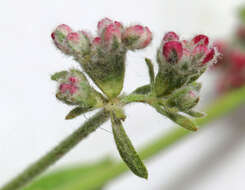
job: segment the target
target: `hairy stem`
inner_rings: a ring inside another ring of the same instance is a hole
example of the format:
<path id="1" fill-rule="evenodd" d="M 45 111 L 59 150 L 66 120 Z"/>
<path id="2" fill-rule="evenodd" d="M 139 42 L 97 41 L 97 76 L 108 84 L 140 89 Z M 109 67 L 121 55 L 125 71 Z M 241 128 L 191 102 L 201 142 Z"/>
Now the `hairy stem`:
<path id="1" fill-rule="evenodd" d="M 203 118 L 195 119 L 196 124 L 200 127 L 204 127 L 207 124 L 222 116 L 223 116 L 237 108 L 245 103 L 245 87 L 234 91 L 216 100 L 209 105 L 206 110 L 207 116 Z M 77 190 L 81 189 L 86 190 L 92 190 L 98 188 L 127 171 L 129 171 L 124 162 L 119 162 L 107 168 L 103 168 L 103 170 L 99 170 L 94 173 L 89 177 L 79 180 L 79 182 L 71 185 L 67 188 L 61 190 L 67 190 L 72 189 Z M 139 153 L 140 157 L 145 160 L 151 159 L 153 157 L 168 148 L 172 145 L 181 140 L 188 135 L 193 134 L 193 133 L 187 130 L 181 128 L 177 128 L 169 132 L 161 135 L 151 142 L 142 147 L 141 151 Z"/>
<path id="2" fill-rule="evenodd" d="M 92 132 L 95 130 L 109 118 L 109 113 L 103 110 L 99 112 L 89 120 L 76 131 L 68 137 L 52 150 L 39 160 L 33 164 L 17 177 L 4 186 L 0 190 L 16 190 L 24 186 L 34 178 L 45 170 L 51 165 L 57 161 L 82 140 Z M 200 127 L 230 112 L 244 103 L 245 103 L 245 87 L 234 91 L 220 98 L 213 103 L 206 109 L 207 116 L 203 118 L 194 120 Z M 142 159 L 148 159 L 162 151 L 182 139 L 190 133 L 189 131 L 179 128 L 170 132 L 159 137 L 149 144 L 145 146 L 141 150 L 139 154 Z M 90 190 L 100 187 L 105 184 L 112 179 L 127 171 L 126 165 L 122 161 L 106 169 L 99 170 L 89 178 L 79 181 L 78 185 L 79 189 Z M 132 102 L 136 99 L 140 99 L 144 100 L 145 96 L 144 95 L 140 97 L 136 95 L 132 95 L 130 98 L 126 98 L 124 103 L 126 104 Z"/>
<path id="3" fill-rule="evenodd" d="M 3 187 L 2 186 L 1 190 L 15 190 L 19 189 L 24 186 L 28 183 L 34 178 L 40 174 L 57 161 L 61 158 L 75 146 L 82 140 L 95 130 L 101 125 L 108 120 L 109 116 L 108 112 L 104 110 L 102 110 L 96 114 L 91 118 L 87 121 L 78 129 L 65 139 L 63 141 L 50 151 L 44 156 L 34 163 L 15 178 L 8 183 Z"/>

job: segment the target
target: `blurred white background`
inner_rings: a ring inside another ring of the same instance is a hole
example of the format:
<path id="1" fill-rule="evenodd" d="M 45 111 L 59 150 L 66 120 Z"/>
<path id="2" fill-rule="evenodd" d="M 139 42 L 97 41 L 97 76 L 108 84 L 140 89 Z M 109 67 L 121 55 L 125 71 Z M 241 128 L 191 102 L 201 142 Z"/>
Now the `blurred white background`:
<path id="1" fill-rule="evenodd" d="M 0 100 L 1 129 L 0 136 L 0 186 L 42 155 L 82 124 L 86 118 L 80 117 L 71 121 L 64 121 L 65 114 L 72 108 L 57 101 L 54 96 L 56 85 L 50 79 L 51 74 L 63 69 L 78 66 L 71 58 L 66 57 L 56 50 L 51 42 L 50 33 L 59 23 L 65 23 L 78 30 L 82 28 L 95 31 L 98 20 L 106 16 L 120 21 L 125 24 L 140 23 L 149 26 L 155 35 L 152 45 L 145 50 L 134 53 L 128 52 L 125 92 L 129 92 L 138 86 L 148 83 L 147 71 L 143 59 L 145 55 L 153 59 L 163 34 L 169 30 L 173 30 L 179 33 L 184 37 L 189 37 L 198 33 L 205 33 L 213 39 L 228 36 L 231 32 L 236 23 L 236 9 L 244 1 L 240 0 L 151 0 L 126 0 L 118 1 L 106 0 L 98 1 L 44 0 L 40 1 L 22 0 L 2 0 L 0 4 L 0 24 L 1 28 L 0 43 L 0 59 L 1 63 L 0 76 L 1 89 Z M 219 189 L 226 190 L 234 189 L 239 190 L 244 190 L 245 167 L 244 163 L 245 155 L 245 147 L 243 123 L 236 122 L 236 113 L 227 118 L 195 133 L 195 134 L 154 158 L 151 162 L 147 162 L 150 176 L 148 181 L 142 180 L 129 173 L 109 184 L 105 190 L 124 190 L 125 188 L 147 190 L 151 189 L 156 190 L 215 190 Z M 173 123 L 161 116 L 152 109 L 144 105 L 137 104 L 126 108 L 128 117 L 124 125 L 133 143 L 138 146 L 171 129 Z M 94 160 L 108 153 L 118 156 L 111 134 L 103 130 L 99 129 L 56 164 L 56 167 L 75 162 Z M 213 91 L 213 85 L 215 78 L 211 76 L 203 76 L 204 85 L 201 104 L 205 106 L 205 102 Z M 110 123 L 106 123 L 103 128 L 110 130 Z M 87 118 L 92 114 L 86 114 Z M 240 109 L 237 113 L 244 111 Z"/>

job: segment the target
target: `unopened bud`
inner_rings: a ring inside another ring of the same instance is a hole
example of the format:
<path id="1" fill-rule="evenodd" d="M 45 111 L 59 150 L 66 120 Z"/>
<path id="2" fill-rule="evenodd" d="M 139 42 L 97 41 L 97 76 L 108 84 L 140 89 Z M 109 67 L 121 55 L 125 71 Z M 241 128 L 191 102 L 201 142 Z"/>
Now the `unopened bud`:
<path id="1" fill-rule="evenodd" d="M 55 73 L 51 78 L 59 83 L 57 92 L 56 97 L 63 102 L 70 105 L 78 105 L 88 107 L 92 107 L 97 106 L 102 104 L 102 100 L 98 93 L 90 86 L 84 74 L 77 70 L 73 69 L 69 71 L 70 72 L 64 71 L 57 73 Z"/>
<path id="2" fill-rule="evenodd" d="M 70 49 L 67 47 L 66 38 L 68 35 L 68 34 L 72 32 L 72 29 L 68 26 L 64 24 L 62 24 L 58 26 L 57 27 L 53 32 L 51 35 L 52 38 L 57 48 L 58 48 L 64 53 L 68 54 L 70 53 Z"/>
<path id="3" fill-rule="evenodd" d="M 169 32 L 165 34 L 163 38 L 164 43 L 165 42 L 170 41 L 178 41 L 179 40 L 179 36 L 174 32 Z"/>
<path id="4" fill-rule="evenodd" d="M 167 102 L 167 104 L 171 107 L 177 107 L 180 111 L 184 111 L 189 110 L 195 106 L 199 101 L 199 92 L 193 88 L 189 86 L 188 87 L 184 87 L 180 89 L 175 91 L 169 98 Z"/>
<path id="5" fill-rule="evenodd" d="M 195 36 L 192 40 L 195 45 L 203 45 L 208 46 L 209 42 L 209 38 L 205 35 L 201 34 L 196 36 Z"/>
<path id="6" fill-rule="evenodd" d="M 99 21 L 97 25 L 98 35 L 101 35 L 106 27 L 114 22 L 110 19 L 108 18 L 103 18 L 103 19 Z"/>
<path id="7" fill-rule="evenodd" d="M 67 35 L 67 41 L 69 48 L 73 49 L 72 50 L 75 54 L 79 53 L 83 54 L 87 52 L 88 52 L 89 48 L 89 41 L 87 37 L 86 37 L 84 33 L 80 32 L 72 32 Z"/>
<path id="8" fill-rule="evenodd" d="M 202 62 L 203 65 L 207 63 L 213 59 L 215 55 L 215 51 L 213 47 L 212 49 L 209 50 L 206 54 Z"/>
<path id="9" fill-rule="evenodd" d="M 152 34 L 148 27 L 144 27 L 140 25 L 133 25 L 135 26 L 131 26 L 125 29 L 125 31 L 123 34 L 123 41 L 128 48 L 132 50 L 145 48 L 151 42 L 152 38 Z"/>
<path id="10" fill-rule="evenodd" d="M 110 48 L 111 47 L 116 44 L 117 47 L 119 42 L 120 44 L 121 42 L 121 30 L 120 26 L 119 26 L 115 24 L 111 24 L 109 25 L 105 28 L 102 36 L 103 36 L 102 38 L 105 45 Z"/>
<path id="11" fill-rule="evenodd" d="M 181 58 L 183 55 L 183 48 L 181 43 L 177 41 L 171 41 L 164 43 L 164 44 L 162 48 L 162 51 L 163 55 L 165 58 L 167 62 L 172 64 L 174 63 L 178 63 L 178 62 Z"/>

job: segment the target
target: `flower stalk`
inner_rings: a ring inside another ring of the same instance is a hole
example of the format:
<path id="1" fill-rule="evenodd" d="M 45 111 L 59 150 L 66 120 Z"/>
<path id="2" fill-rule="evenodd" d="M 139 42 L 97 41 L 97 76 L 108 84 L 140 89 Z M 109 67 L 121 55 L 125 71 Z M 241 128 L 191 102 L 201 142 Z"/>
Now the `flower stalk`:
<path id="1" fill-rule="evenodd" d="M 0 190 L 15 190 L 23 186 L 67 153 L 72 148 L 107 120 L 110 115 L 115 143 L 122 158 L 132 172 L 139 176 L 147 179 L 148 173 L 146 168 L 134 148 L 123 127 L 122 122 L 127 118 L 122 107 L 129 103 L 138 102 L 145 103 L 153 107 L 158 112 L 184 128 L 193 131 L 197 130 L 196 124 L 189 118 L 181 113 L 186 113 L 193 117 L 199 117 L 203 115 L 191 109 L 198 103 L 199 99 L 198 94 L 202 84 L 195 82 L 206 70 L 209 64 L 214 63 L 217 52 L 209 43 L 208 37 L 204 35 L 197 35 L 191 40 L 180 40 L 179 36 L 173 32 L 166 33 L 157 52 L 157 60 L 159 67 L 156 77 L 151 59 L 145 59 L 149 71 L 150 85 L 138 88 L 130 95 L 120 95 L 123 89 L 126 64 L 126 55 L 129 50 L 133 51 L 145 48 L 149 45 L 152 39 L 152 34 L 148 27 L 137 25 L 125 27 L 122 23 L 104 17 L 97 25 L 97 36 L 94 37 L 89 33 L 82 30 L 75 32 L 68 26 L 63 24 L 58 26 L 51 35 L 54 43 L 57 48 L 67 55 L 72 56 L 80 65 L 83 71 L 73 69 L 56 73 L 50 78 L 58 83 L 56 96 L 59 101 L 71 106 L 76 106 L 67 114 L 66 119 L 72 119 L 86 112 L 98 109 L 103 109 L 85 123 L 85 124 L 38 161 L 32 165 L 15 179 L 5 186 Z M 101 91 L 101 93 L 92 87 L 86 77 L 87 75 Z"/>

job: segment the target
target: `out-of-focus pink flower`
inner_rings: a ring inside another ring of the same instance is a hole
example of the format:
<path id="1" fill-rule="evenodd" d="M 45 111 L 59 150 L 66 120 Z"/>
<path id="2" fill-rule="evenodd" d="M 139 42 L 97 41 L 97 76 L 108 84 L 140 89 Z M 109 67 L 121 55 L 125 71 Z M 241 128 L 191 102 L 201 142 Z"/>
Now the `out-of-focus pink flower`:
<path id="1" fill-rule="evenodd" d="M 245 69 L 245 53 L 242 52 L 238 50 L 233 50 L 235 51 L 232 51 L 230 55 L 231 67 L 232 70 L 241 71 Z"/>

